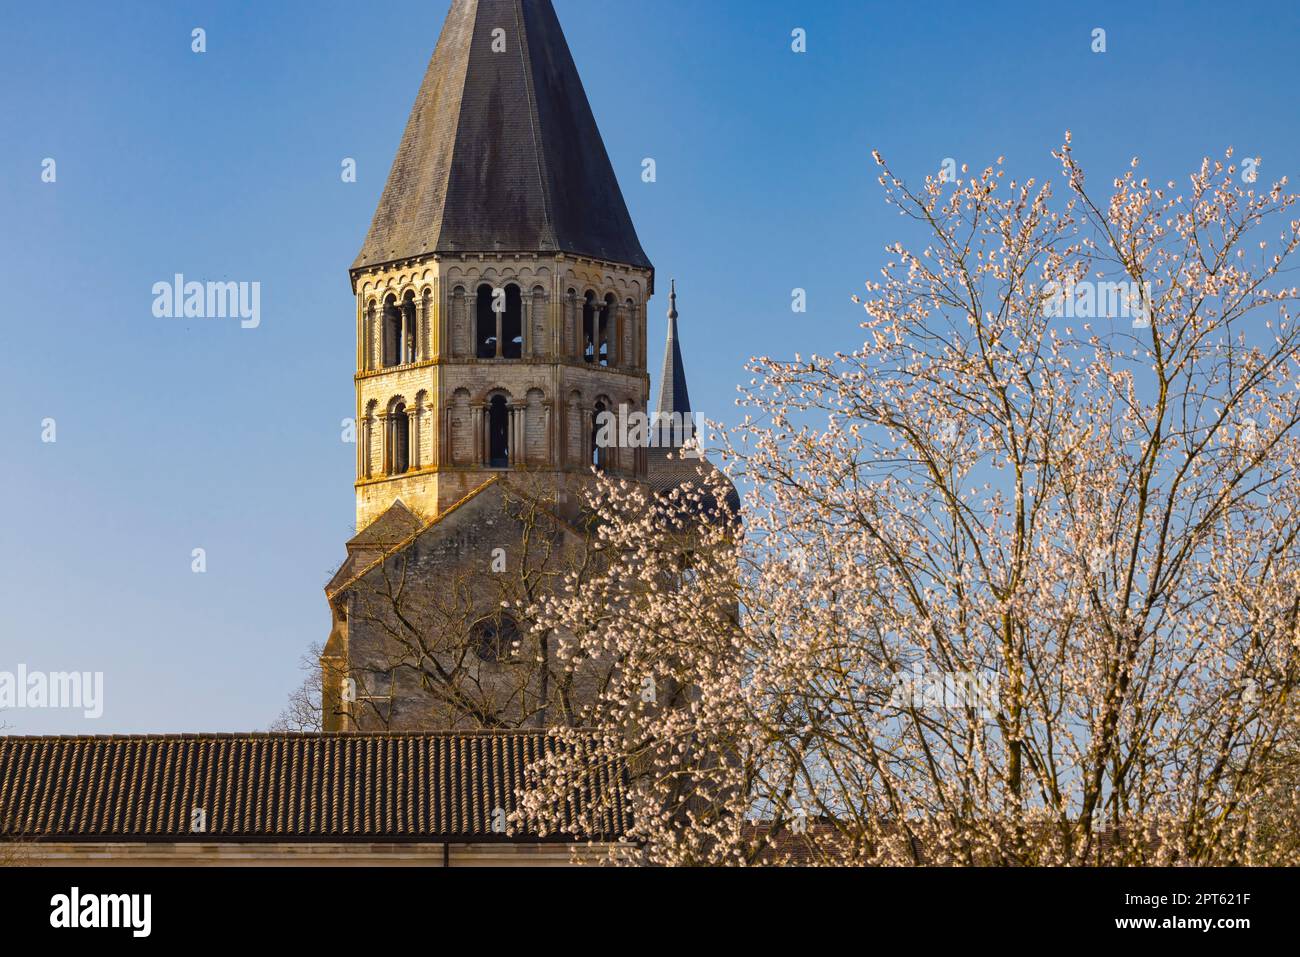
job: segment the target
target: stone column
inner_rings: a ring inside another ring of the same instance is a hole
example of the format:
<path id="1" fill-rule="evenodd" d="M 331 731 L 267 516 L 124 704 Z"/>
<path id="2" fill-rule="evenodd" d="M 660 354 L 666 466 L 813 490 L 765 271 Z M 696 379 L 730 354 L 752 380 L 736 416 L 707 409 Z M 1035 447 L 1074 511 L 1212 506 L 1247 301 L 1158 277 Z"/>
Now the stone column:
<path id="1" fill-rule="evenodd" d="M 496 358 L 503 358 L 503 326 L 504 308 L 498 310 L 494 308 L 495 319 L 496 323 Z M 493 293 L 493 305 L 496 306 L 496 291 L 494 288 Z"/>
<path id="2" fill-rule="evenodd" d="M 511 402 L 507 407 L 507 467 L 512 468 L 517 466 L 519 459 L 519 451 L 517 440 L 517 406 Z"/>
<path id="3" fill-rule="evenodd" d="M 458 287 L 454 292 L 451 298 L 451 315 L 447 324 L 449 328 L 448 333 L 450 346 L 445 347 L 445 352 L 454 357 L 464 357 L 465 348 L 462 342 L 465 319 L 465 311 L 466 301 L 463 291 Z"/>
<path id="4" fill-rule="evenodd" d="M 421 410 L 412 408 L 407 411 L 408 421 L 408 471 L 416 471 L 421 467 L 420 452 L 420 420 Z"/>
<path id="5" fill-rule="evenodd" d="M 392 445 L 390 431 L 389 414 L 381 411 L 378 415 L 381 435 L 381 466 L 383 474 L 389 474 L 391 470 L 391 461 Z"/>
<path id="6" fill-rule="evenodd" d="M 515 406 L 516 437 L 518 452 L 515 463 L 519 467 L 525 467 L 529 464 L 527 442 L 527 412 L 528 408 L 527 401 L 523 400 Z"/>
<path id="7" fill-rule="evenodd" d="M 449 402 L 447 407 L 442 409 L 440 413 L 440 431 L 441 439 L 437 454 L 437 463 L 440 467 L 444 464 L 453 465 L 457 464 L 455 455 L 452 407 Z"/>
<path id="8" fill-rule="evenodd" d="M 426 344 L 429 328 L 429 301 L 424 295 L 416 300 L 416 322 L 414 360 L 418 362 L 428 358 Z"/>
<path id="9" fill-rule="evenodd" d="M 566 359 L 573 355 L 573 314 L 573 303 L 577 301 L 577 296 L 566 293 L 560 303 L 560 326 L 559 330 L 560 354 Z"/>
<path id="10" fill-rule="evenodd" d="M 429 415 L 433 420 L 433 443 L 429 447 L 430 464 L 435 468 L 442 468 L 442 464 L 451 450 L 451 443 L 447 441 L 447 424 L 451 419 L 450 412 L 447 408 L 435 407 L 429 409 Z"/>
<path id="11" fill-rule="evenodd" d="M 609 307 L 610 313 L 609 323 L 610 341 L 610 347 L 609 366 L 614 367 L 621 367 L 624 363 L 623 323 L 622 312 L 622 306 L 617 300 Z"/>
<path id="12" fill-rule="evenodd" d="M 359 424 L 358 451 L 358 477 L 363 479 L 370 478 L 370 450 L 372 423 L 370 416 L 364 416 Z"/>
<path id="13" fill-rule="evenodd" d="M 521 357 L 526 358 L 531 356 L 532 333 L 531 328 L 531 306 L 530 297 L 525 297 L 521 291 L 521 334 L 522 338 L 521 351 Z"/>
<path id="14" fill-rule="evenodd" d="M 635 317 L 633 325 L 634 347 L 634 362 L 638 369 L 646 369 L 645 342 L 645 331 L 643 327 L 642 312 L 642 303 L 634 300 L 632 310 Z"/>
<path id="15" fill-rule="evenodd" d="M 473 437 L 472 464 L 479 466 L 483 465 L 485 460 L 484 435 L 484 406 L 475 404 L 471 409 L 471 429 Z"/>
<path id="16" fill-rule="evenodd" d="M 555 445 L 552 427 L 554 402 L 548 400 L 543 403 L 543 425 L 542 434 L 544 438 L 544 457 L 541 464 L 545 466 L 553 466 L 555 462 Z"/>

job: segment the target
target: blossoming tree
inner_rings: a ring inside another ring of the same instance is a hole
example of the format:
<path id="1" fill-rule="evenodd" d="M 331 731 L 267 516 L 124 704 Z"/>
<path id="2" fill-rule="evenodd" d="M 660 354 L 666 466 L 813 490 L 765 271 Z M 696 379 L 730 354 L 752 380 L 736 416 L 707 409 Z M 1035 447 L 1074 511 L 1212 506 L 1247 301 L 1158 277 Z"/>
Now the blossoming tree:
<path id="1" fill-rule="evenodd" d="M 632 860 L 655 863 L 1297 863 L 1297 841 L 1277 839 L 1295 819 L 1295 698 L 1298 673 L 1300 345 L 1287 278 L 1300 237 L 1287 184 L 1255 185 L 1231 160 L 1203 161 L 1183 186 L 1151 184 L 1133 165 L 1101 194 L 1088 183 L 1068 138 L 1057 153 L 1062 186 L 1008 179 L 1001 164 L 911 189 L 877 154 L 881 185 L 907 231 L 863 296 L 865 342 L 850 353 L 752 361 L 743 422 L 712 437 L 723 465 L 744 489 L 743 529 L 726 514 L 723 489 L 712 482 L 657 500 L 631 482 L 600 481 L 592 495 L 603 561 L 535 609 L 541 626 L 570 637 L 561 653 L 574 665 L 594 657 L 617 664 L 565 747 L 538 766 L 519 821 L 555 829 L 562 798 L 591 775 L 626 768 L 635 818 Z M 1090 309 L 1062 308 L 1062 289 L 1090 304 Z"/>

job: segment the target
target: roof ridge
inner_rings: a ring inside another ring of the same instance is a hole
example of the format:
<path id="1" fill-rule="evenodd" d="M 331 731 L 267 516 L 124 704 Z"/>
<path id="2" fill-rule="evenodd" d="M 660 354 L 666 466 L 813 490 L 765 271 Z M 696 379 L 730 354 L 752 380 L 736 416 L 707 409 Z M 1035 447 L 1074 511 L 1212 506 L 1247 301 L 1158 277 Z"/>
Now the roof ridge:
<path id="1" fill-rule="evenodd" d="M 518 44 L 523 65 L 523 78 L 529 105 L 528 116 L 533 142 L 541 197 L 544 228 L 552 247 L 558 249 L 559 239 L 555 232 L 550 192 L 550 177 L 544 149 L 537 126 L 538 111 L 534 76 L 527 32 L 523 22 L 522 0 L 516 0 L 515 8 L 517 29 L 523 40 Z"/>
<path id="2" fill-rule="evenodd" d="M 476 729 L 458 730 L 318 732 L 289 731 L 209 732 L 156 732 L 132 733 L 0 735 L 0 745 L 10 742 L 59 741 L 151 741 L 274 740 L 299 739 L 323 740 L 328 739 L 396 739 L 492 737 L 555 737 L 554 731 L 521 728 L 517 729 Z"/>

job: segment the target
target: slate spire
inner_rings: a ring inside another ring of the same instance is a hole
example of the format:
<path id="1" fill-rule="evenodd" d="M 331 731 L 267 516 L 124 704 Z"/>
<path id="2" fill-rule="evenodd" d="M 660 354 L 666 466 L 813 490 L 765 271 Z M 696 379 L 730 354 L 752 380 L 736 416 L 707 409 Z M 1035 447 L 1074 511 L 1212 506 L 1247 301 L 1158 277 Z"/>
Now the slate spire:
<path id="1" fill-rule="evenodd" d="M 685 422 L 692 413 L 677 326 L 678 314 L 674 279 L 671 284 L 667 340 L 656 412 L 666 414 L 679 414 Z"/>
<path id="2" fill-rule="evenodd" d="M 435 253 L 512 252 L 549 254 L 564 252 L 650 269 L 650 264 L 640 244 L 551 0 L 453 0 L 364 245 L 353 266 L 353 270 Z"/>

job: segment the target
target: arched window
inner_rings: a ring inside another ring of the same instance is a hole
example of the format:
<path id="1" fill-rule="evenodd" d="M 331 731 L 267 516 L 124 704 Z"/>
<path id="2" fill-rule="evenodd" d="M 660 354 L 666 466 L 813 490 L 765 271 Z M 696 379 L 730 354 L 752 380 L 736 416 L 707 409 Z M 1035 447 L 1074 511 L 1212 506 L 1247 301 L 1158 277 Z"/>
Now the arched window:
<path id="1" fill-rule="evenodd" d="M 597 402 L 592 419 L 591 447 L 592 451 L 592 465 L 599 471 L 605 471 L 607 458 L 607 449 L 601 446 L 598 440 L 601 423 L 601 418 L 606 409 L 604 402 Z"/>
<path id="2" fill-rule="evenodd" d="M 475 653 L 481 660 L 489 662 L 500 661 L 510 657 L 520 638 L 518 623 L 509 614 L 501 613 L 481 619 L 472 626 L 470 634 L 470 643 Z"/>
<path id="3" fill-rule="evenodd" d="M 503 318 L 503 357 L 515 359 L 523 357 L 523 343 L 522 294 L 519 286 L 512 284 L 505 288 L 505 312 Z"/>
<path id="4" fill-rule="evenodd" d="M 488 466 L 492 468 L 508 468 L 510 463 L 509 434 L 509 410 L 505 397 L 498 395 L 490 400 L 488 412 L 489 452 Z"/>
<path id="5" fill-rule="evenodd" d="M 383 327 L 383 367 L 391 367 L 401 364 L 402 336 L 402 319 L 401 312 L 394 302 L 385 301 L 382 307 Z"/>
<path id="6" fill-rule="evenodd" d="M 513 283 L 500 289 L 484 283 L 478 288 L 476 312 L 476 356 L 481 359 L 496 358 L 521 358 L 523 353 L 523 310 L 521 289 Z"/>
<path id="7" fill-rule="evenodd" d="M 405 404 L 399 401 L 391 409 L 389 415 L 389 475 L 403 475 L 409 470 L 410 458 L 410 442 L 409 421 Z"/>
<path id="8" fill-rule="evenodd" d="M 477 291 L 476 320 L 476 356 L 481 359 L 494 358 L 497 354 L 497 316 L 493 310 L 494 300 L 493 286 L 482 284 Z"/>

